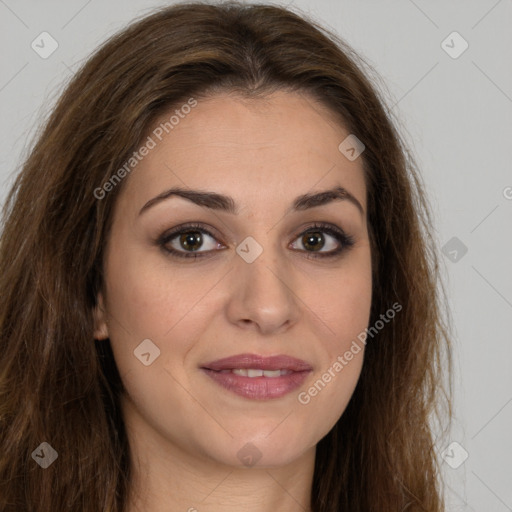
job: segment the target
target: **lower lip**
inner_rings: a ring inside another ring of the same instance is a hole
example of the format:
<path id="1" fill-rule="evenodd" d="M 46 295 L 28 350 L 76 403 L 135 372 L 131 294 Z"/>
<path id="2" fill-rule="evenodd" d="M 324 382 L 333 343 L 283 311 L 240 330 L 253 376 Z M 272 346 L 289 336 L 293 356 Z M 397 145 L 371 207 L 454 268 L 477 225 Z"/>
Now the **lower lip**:
<path id="1" fill-rule="evenodd" d="M 203 368 L 202 370 L 216 382 L 223 387 L 235 393 L 240 396 L 251 399 L 262 400 L 278 398 L 282 397 L 296 389 L 304 382 L 310 371 L 305 371 L 295 372 L 277 377 L 250 377 L 240 376 L 233 373 L 224 373 Z"/>

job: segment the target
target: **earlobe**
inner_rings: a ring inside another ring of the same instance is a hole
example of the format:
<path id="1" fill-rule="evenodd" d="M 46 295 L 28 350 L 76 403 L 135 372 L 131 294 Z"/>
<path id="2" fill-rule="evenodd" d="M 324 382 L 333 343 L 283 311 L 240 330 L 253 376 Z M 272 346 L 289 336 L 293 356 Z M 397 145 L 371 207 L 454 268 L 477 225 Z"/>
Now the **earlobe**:
<path id="1" fill-rule="evenodd" d="M 104 308 L 104 304 L 103 295 L 99 291 L 97 299 L 97 304 L 94 309 L 93 313 L 94 321 L 94 338 L 98 340 L 103 340 L 109 338 L 108 327 L 106 321 L 106 313 Z"/>

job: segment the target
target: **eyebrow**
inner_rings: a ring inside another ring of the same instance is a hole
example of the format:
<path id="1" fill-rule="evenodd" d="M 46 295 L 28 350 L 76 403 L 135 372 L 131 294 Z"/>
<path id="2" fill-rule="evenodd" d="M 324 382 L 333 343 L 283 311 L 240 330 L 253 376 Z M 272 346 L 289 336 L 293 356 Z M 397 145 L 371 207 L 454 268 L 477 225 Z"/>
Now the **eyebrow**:
<path id="1" fill-rule="evenodd" d="M 146 211 L 151 207 L 174 196 L 181 197 L 201 206 L 214 210 L 226 212 L 234 215 L 238 215 L 239 209 L 232 197 L 213 192 L 187 189 L 175 187 L 161 193 L 144 204 L 139 213 L 139 215 Z M 341 186 L 338 186 L 327 190 L 301 195 L 296 198 L 286 213 L 293 211 L 303 211 L 312 208 L 322 206 L 335 201 L 347 201 L 355 205 L 363 216 L 365 213 L 363 207 L 356 197 Z"/>

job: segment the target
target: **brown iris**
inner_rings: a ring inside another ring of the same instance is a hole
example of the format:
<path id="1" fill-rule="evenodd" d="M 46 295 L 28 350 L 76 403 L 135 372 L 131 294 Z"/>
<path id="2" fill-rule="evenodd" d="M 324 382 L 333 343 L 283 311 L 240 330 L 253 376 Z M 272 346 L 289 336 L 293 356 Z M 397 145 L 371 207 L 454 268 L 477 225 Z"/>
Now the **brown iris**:
<path id="1" fill-rule="evenodd" d="M 202 243 L 202 233 L 195 231 L 197 232 L 191 232 L 183 233 L 180 237 L 180 243 L 183 248 L 193 251 L 197 250 L 201 247 Z"/>
<path id="2" fill-rule="evenodd" d="M 321 232 L 309 232 L 302 237 L 302 242 L 307 249 L 311 249 L 313 251 L 317 251 L 321 249 L 324 245 L 324 240 Z"/>

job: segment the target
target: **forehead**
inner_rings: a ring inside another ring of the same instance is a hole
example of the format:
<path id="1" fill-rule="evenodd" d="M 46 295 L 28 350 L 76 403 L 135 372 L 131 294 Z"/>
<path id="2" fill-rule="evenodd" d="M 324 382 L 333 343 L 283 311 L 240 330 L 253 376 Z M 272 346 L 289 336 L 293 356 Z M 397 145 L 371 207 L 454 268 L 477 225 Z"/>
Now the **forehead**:
<path id="1" fill-rule="evenodd" d="M 361 157 L 351 162 L 337 148 L 349 133 L 322 104 L 303 94 L 280 91 L 264 98 L 244 99 L 232 94 L 224 93 L 198 100 L 194 107 L 181 110 L 179 105 L 168 111 L 155 122 L 148 134 L 152 141 L 152 148 L 141 160 L 130 175 L 123 194 L 130 204 L 142 206 L 143 202 L 173 186 L 210 190 L 233 196 L 241 205 L 276 199 L 285 200 L 318 188 L 322 189 L 337 185 L 345 187 L 366 207 L 366 191 Z"/>

